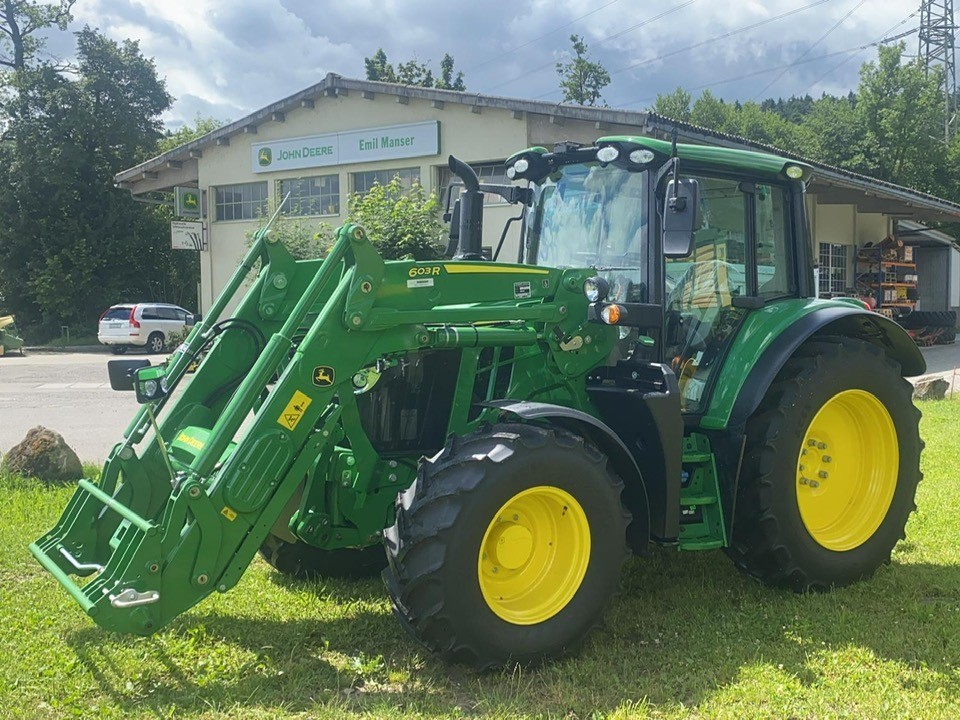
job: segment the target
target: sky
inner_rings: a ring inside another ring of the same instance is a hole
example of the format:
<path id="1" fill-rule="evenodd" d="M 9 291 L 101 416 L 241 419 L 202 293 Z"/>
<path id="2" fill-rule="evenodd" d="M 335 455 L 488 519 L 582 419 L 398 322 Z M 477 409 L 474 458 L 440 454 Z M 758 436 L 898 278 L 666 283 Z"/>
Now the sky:
<path id="1" fill-rule="evenodd" d="M 857 85 L 860 64 L 876 57 L 876 48 L 863 46 L 918 27 L 920 0 L 490 0 L 484 2 L 433 0 L 77 0 L 73 30 L 87 24 L 118 40 L 133 38 L 154 62 L 176 101 L 163 120 L 173 129 L 199 115 L 231 121 L 320 81 L 328 72 L 363 79 L 365 58 L 382 47 L 393 64 L 415 58 L 437 69 L 445 52 L 452 54 L 470 92 L 561 102 L 555 63 L 570 59 L 570 33 L 584 36 L 590 56 L 610 70 L 612 82 L 603 92 L 603 101 L 612 107 L 648 108 L 657 96 L 681 86 L 698 95 L 705 87 L 724 99 L 741 101 L 798 94 L 845 93 Z M 71 57 L 72 39 L 61 34 L 49 38 L 48 51 L 64 59 Z M 904 38 L 910 53 L 917 52 L 917 34 Z"/>

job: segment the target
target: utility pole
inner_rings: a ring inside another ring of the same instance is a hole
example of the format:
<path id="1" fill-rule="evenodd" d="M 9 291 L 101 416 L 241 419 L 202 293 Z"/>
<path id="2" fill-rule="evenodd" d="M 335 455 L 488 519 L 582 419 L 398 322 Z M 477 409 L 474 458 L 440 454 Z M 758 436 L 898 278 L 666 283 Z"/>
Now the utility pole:
<path id="1" fill-rule="evenodd" d="M 919 34 L 919 55 L 927 71 L 939 64 L 942 68 L 942 88 L 944 92 L 944 140 L 949 143 L 954 133 L 957 105 L 956 69 L 955 64 L 955 35 L 956 27 L 954 23 L 953 0 L 922 0 Z"/>

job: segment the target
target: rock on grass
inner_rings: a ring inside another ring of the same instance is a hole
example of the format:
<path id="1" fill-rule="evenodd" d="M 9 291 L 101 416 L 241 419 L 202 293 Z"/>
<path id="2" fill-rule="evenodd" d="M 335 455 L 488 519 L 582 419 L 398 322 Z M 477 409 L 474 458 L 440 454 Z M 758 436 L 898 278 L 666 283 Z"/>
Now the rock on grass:
<path id="1" fill-rule="evenodd" d="M 46 484 L 55 484 L 80 479 L 83 473 L 81 462 L 76 454 L 67 444 L 58 432 L 39 426 L 28 431 L 25 439 L 11 449 L 3 460 L 3 469 L 25 476 L 35 478 Z"/>

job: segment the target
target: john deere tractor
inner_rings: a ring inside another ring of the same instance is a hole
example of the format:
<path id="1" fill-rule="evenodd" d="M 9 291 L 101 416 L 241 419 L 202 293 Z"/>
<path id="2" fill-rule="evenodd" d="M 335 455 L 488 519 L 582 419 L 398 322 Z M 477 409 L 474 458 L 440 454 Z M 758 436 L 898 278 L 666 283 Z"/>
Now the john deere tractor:
<path id="1" fill-rule="evenodd" d="M 210 594 L 232 589 L 258 552 L 282 573 L 311 576 L 382 571 L 401 625 L 428 649 L 479 668 L 558 657 L 579 647 L 616 592 L 623 561 L 658 545 L 690 551 L 722 549 L 739 569 L 765 583 L 800 591 L 840 587 L 867 577 L 889 558 L 913 507 L 922 443 L 907 377 L 925 371 L 924 359 L 902 328 L 851 299 L 816 300 L 804 192 L 812 169 L 798 162 L 765 154 L 616 135 L 587 146 L 532 147 L 506 161 L 512 186 L 481 185 L 470 167 L 452 157 L 449 164 L 464 186 L 455 205 L 447 260 L 384 262 L 361 227 L 345 224 L 325 259 L 297 261 L 263 229 L 217 301 L 165 366 L 129 359 L 109 363 L 113 387 L 135 390 L 142 407 L 108 458 L 100 482 L 81 481 L 61 520 L 30 549 L 96 623 L 109 630 L 149 636 Z M 484 192 L 526 207 L 517 263 L 486 259 L 480 245 Z M 241 288 L 246 290 L 232 318 L 220 318 Z M 184 372 L 202 356 L 195 375 Z"/>

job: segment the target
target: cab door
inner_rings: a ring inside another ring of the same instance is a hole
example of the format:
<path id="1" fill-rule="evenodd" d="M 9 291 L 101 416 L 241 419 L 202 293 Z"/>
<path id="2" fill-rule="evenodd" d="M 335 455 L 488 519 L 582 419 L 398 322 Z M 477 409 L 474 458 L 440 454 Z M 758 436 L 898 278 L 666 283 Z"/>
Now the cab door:
<path id="1" fill-rule="evenodd" d="M 796 272 L 789 241 L 789 193 L 781 186 L 756 184 L 733 176 L 693 175 L 699 181 L 699 228 L 695 231 L 693 252 L 686 258 L 666 258 L 664 273 L 664 360 L 674 369 L 680 389 L 682 413 L 696 416 L 706 410 L 714 379 L 730 345 L 748 313 L 781 296 L 796 294 Z"/>

